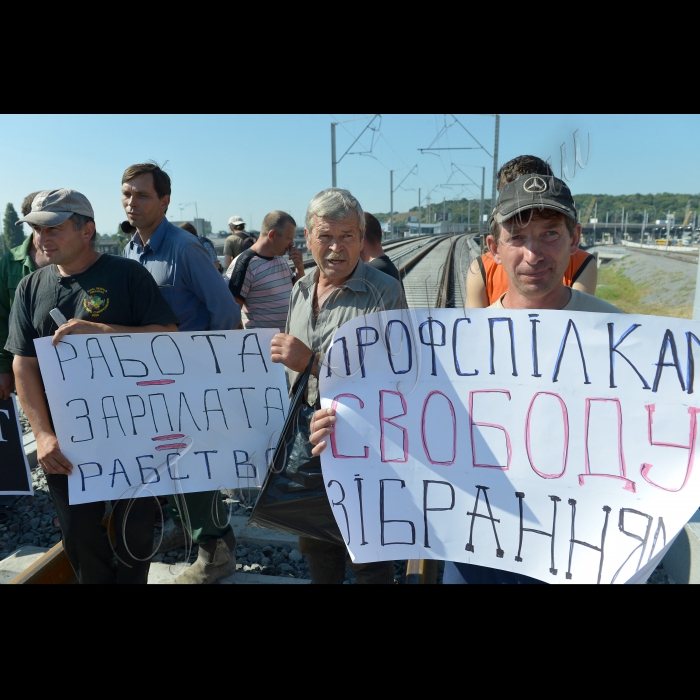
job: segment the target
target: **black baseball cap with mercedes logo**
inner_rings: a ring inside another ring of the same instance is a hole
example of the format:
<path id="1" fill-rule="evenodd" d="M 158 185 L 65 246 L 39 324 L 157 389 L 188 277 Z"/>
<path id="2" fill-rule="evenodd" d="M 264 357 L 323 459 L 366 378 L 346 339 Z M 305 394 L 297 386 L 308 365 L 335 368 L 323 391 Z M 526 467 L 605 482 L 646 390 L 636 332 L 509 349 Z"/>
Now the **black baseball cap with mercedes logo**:
<path id="1" fill-rule="evenodd" d="M 500 192 L 496 205 L 491 215 L 491 222 L 495 221 L 500 224 L 518 214 L 525 211 L 535 209 L 547 209 L 560 212 L 575 221 L 577 216 L 575 204 L 570 190 L 564 181 L 553 176 L 534 174 L 521 176 L 516 180 L 505 185 Z"/>

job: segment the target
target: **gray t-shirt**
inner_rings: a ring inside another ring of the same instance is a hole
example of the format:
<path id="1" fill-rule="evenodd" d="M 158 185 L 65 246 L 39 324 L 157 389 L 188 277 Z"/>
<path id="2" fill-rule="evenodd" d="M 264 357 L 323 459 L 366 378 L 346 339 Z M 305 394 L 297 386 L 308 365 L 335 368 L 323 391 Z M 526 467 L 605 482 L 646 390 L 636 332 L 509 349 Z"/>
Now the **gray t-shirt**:
<path id="1" fill-rule="evenodd" d="M 573 311 L 582 311 L 604 313 L 625 313 L 610 303 L 581 291 L 571 288 L 572 293 L 570 300 L 562 310 Z M 488 308 L 504 308 L 502 301 L 506 294 L 505 292 Z"/>
<path id="2" fill-rule="evenodd" d="M 405 308 L 405 298 L 400 285 L 396 280 L 359 260 L 353 273 L 343 286 L 329 295 L 323 302 L 317 319 L 314 322 L 313 301 L 319 270 L 315 268 L 298 281 L 292 291 L 286 332 L 302 341 L 315 353 L 320 353 L 322 362 L 325 357 L 325 353 L 336 330 L 344 323 L 365 313 Z M 307 400 L 310 405 L 315 405 L 319 399 L 318 379 L 311 375 L 307 390 Z M 290 390 L 300 373 L 287 369 Z"/>

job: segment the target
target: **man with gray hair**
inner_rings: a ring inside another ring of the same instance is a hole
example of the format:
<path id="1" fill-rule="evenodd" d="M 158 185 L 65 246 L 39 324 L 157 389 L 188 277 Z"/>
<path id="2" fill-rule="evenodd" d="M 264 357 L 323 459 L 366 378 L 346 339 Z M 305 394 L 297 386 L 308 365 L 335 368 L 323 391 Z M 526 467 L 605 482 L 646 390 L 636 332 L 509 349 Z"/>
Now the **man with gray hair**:
<path id="1" fill-rule="evenodd" d="M 405 308 L 404 297 L 399 283 L 391 277 L 365 264 L 360 258 L 365 230 L 365 215 L 357 199 L 347 189 L 329 188 L 319 193 L 312 199 L 307 210 L 305 232 L 307 246 L 318 266 L 300 279 L 293 289 L 285 333 L 277 333 L 271 342 L 271 360 L 286 365 L 290 387 L 305 369 L 312 357 L 316 357 L 305 397 L 309 405 L 320 409 L 318 383 L 319 371 L 324 362 L 325 352 L 336 329 L 344 323 L 365 313 Z M 347 558 L 345 546 L 301 536 L 299 540 L 301 553 L 306 554 L 313 583 L 343 583 Z M 358 583 L 393 583 L 393 562 L 377 562 L 368 564 L 349 564 L 356 574 Z"/>
<path id="2" fill-rule="evenodd" d="M 244 328 L 284 328 L 286 324 L 292 287 L 305 272 L 301 253 L 294 245 L 296 222 L 288 213 L 277 210 L 265 215 L 259 238 L 253 246 L 239 255 L 234 261 L 230 272 L 229 289 L 242 310 L 242 324 Z M 288 252 L 295 266 L 295 274 L 293 277 L 288 262 L 283 256 Z"/>

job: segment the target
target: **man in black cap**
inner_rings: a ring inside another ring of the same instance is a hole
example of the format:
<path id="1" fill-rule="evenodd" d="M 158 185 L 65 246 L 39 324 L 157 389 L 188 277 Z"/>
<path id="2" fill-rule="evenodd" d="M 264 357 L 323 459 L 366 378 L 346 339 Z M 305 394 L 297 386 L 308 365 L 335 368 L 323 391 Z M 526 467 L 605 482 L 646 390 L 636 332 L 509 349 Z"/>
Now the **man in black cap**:
<path id="1" fill-rule="evenodd" d="M 581 225 L 576 222 L 576 207 L 570 191 L 565 182 L 553 176 L 534 174 L 522 176 L 503 187 L 491 216 L 487 245 L 496 263 L 502 265 L 508 279 L 508 289 L 491 306 L 496 308 L 555 309 L 622 313 L 616 307 L 594 296 L 564 285 L 563 277 L 571 256 L 578 248 L 581 235 Z"/>
<path id="2" fill-rule="evenodd" d="M 564 285 L 563 276 L 571 256 L 578 248 L 581 232 L 574 201 L 566 183 L 556 177 L 535 174 L 525 175 L 503 187 L 492 213 L 487 244 L 497 264 L 502 265 L 508 278 L 508 288 L 490 308 L 571 310 L 607 313 L 623 313 L 620 309 L 596 297 Z M 509 584 L 533 584 L 542 582 L 527 576 L 493 568 L 458 562 L 446 562 L 443 577 L 444 584 L 488 583 Z M 337 418 L 333 409 L 325 408 L 315 412 L 312 422 L 314 430 L 309 439 L 315 446 L 312 453 L 320 455 L 327 443 L 327 439 Z"/>
<path id="3" fill-rule="evenodd" d="M 50 264 L 23 278 L 18 285 L 10 318 L 9 334 L 5 349 L 14 354 L 13 367 L 18 395 L 36 438 L 38 463 L 44 471 L 63 535 L 63 546 L 80 583 L 146 583 L 152 551 L 155 516 L 153 500 L 147 497 L 135 499 L 132 504 L 121 501 L 113 502 L 118 563 L 115 567 L 114 556 L 106 530 L 101 524 L 104 513 L 104 501 L 69 506 L 68 481 L 74 467 L 62 453 L 54 430 L 33 340 L 51 335 L 54 347 L 65 336 L 71 334 L 134 333 L 145 332 L 177 332 L 177 320 L 148 271 L 135 261 L 98 253 L 95 249 L 96 232 L 92 207 L 84 195 L 71 188 L 39 192 L 33 202 L 31 212 L 16 223 L 26 222 L 31 225 L 38 245 Z M 67 320 L 62 323 L 55 309 Z"/>

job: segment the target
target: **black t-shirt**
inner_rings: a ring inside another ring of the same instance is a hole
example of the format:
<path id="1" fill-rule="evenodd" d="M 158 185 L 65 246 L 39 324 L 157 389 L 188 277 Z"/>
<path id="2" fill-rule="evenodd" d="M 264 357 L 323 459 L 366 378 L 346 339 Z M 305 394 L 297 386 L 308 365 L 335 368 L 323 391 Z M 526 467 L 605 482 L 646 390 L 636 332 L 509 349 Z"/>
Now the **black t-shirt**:
<path id="1" fill-rule="evenodd" d="M 402 284 L 401 276 L 397 268 L 391 260 L 385 253 L 367 263 L 369 265 L 380 271 L 393 277 Z"/>
<path id="2" fill-rule="evenodd" d="M 22 279 L 17 289 L 10 317 L 8 339 L 4 349 L 18 356 L 36 357 L 34 339 L 53 335 L 58 327 L 48 313 L 54 308 L 58 308 L 68 321 L 73 318 L 112 325 L 136 326 L 179 323 L 177 318 L 165 300 L 151 274 L 139 262 L 103 253 L 92 266 L 82 273 L 62 278 L 55 264 L 44 267 Z"/>

